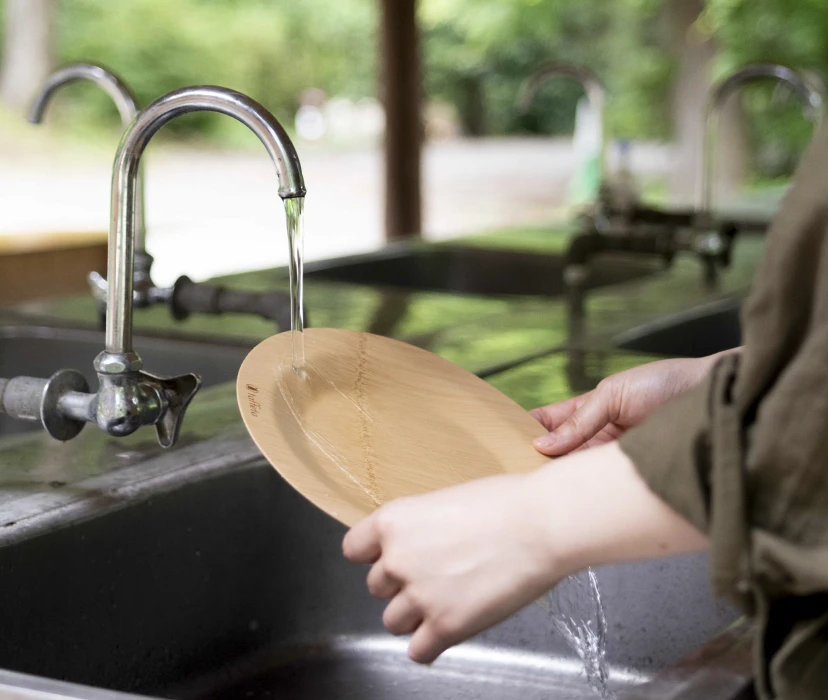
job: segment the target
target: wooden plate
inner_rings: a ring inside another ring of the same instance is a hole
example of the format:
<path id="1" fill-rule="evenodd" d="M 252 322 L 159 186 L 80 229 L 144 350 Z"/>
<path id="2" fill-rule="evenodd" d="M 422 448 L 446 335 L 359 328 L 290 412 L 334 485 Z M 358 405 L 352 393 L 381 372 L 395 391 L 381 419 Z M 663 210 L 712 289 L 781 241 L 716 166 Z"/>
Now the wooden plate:
<path id="1" fill-rule="evenodd" d="M 316 328 L 305 330 L 305 376 L 298 375 L 292 367 L 292 341 L 290 331 L 266 339 L 249 353 L 238 374 L 237 394 L 243 420 L 255 443 L 278 472 L 297 490 L 324 511 L 349 527 L 391 499 L 417 494 L 498 473 L 530 471 L 549 461 L 532 447 L 532 440 L 546 432 L 524 409 L 484 381 L 456 365 L 429 352 L 389 338 L 354 331 Z"/>

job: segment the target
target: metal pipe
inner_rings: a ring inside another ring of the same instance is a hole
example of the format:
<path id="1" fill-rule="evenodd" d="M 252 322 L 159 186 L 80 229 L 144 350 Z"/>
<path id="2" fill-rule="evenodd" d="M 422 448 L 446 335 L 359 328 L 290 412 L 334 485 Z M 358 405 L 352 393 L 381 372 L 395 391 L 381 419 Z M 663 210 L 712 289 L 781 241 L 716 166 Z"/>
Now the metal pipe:
<path id="1" fill-rule="evenodd" d="M 251 98 L 232 90 L 213 86 L 199 86 L 177 90 L 159 98 L 139 113 L 123 136 L 116 155 L 113 168 L 108 256 L 108 278 L 106 324 L 106 354 L 133 355 L 132 341 L 133 277 L 136 219 L 137 174 L 144 149 L 154 134 L 169 121 L 184 114 L 200 111 L 212 111 L 235 118 L 254 132 L 265 147 L 275 165 L 279 182 L 278 194 L 283 199 L 303 197 L 306 192 L 298 155 L 285 130 L 269 111 Z"/>
<path id="2" fill-rule="evenodd" d="M 743 68 L 714 86 L 706 107 L 702 149 L 701 169 L 699 175 L 697 211 L 704 216 L 712 216 L 713 196 L 713 173 L 718 137 L 719 118 L 723 107 L 729 98 L 744 85 L 768 79 L 775 79 L 788 84 L 802 103 L 805 117 L 816 124 L 820 122 L 824 97 L 824 87 L 818 79 L 811 75 L 796 71 L 783 65 L 767 64 L 757 64 Z"/>
<path id="3" fill-rule="evenodd" d="M 137 102 L 132 92 L 123 80 L 109 70 L 98 65 L 86 63 L 75 63 L 63 67 L 51 74 L 45 81 L 30 108 L 27 120 L 34 125 L 42 123 L 47 107 L 57 92 L 66 85 L 82 81 L 92 82 L 107 93 L 113 101 L 118 111 L 124 128 L 128 127 L 138 112 Z M 144 177 L 142 171 L 139 176 L 136 210 L 136 233 L 135 248 L 139 255 L 146 255 L 146 229 L 144 217 L 145 206 L 144 201 Z"/>

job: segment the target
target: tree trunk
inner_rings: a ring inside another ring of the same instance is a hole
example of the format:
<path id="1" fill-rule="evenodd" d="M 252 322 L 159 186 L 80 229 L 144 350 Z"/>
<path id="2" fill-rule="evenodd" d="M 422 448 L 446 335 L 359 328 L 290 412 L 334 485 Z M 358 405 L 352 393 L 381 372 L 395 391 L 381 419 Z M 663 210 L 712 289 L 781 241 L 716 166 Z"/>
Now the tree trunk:
<path id="1" fill-rule="evenodd" d="M 675 140 L 675 160 L 669 183 L 671 198 L 674 203 L 693 204 L 698 194 L 704 127 L 705 108 L 711 85 L 711 66 L 716 53 L 716 46 L 711 38 L 700 33 L 695 24 L 704 8 L 704 0 L 670 0 L 666 8 L 672 42 L 677 48 L 678 70 L 673 90 L 672 108 Z M 715 157 L 714 203 L 719 203 L 739 189 L 747 170 L 747 144 L 744 126 L 744 116 L 739 98 L 735 95 L 721 112 L 718 131 L 718 142 Z"/>
<path id="2" fill-rule="evenodd" d="M 461 109 L 461 121 L 464 135 L 472 137 L 482 137 L 486 130 L 486 107 L 483 77 L 479 75 L 473 75 L 462 78 L 462 87 L 463 95 Z"/>
<path id="3" fill-rule="evenodd" d="M 749 143 L 745 113 L 740 95 L 737 91 L 723 107 L 719 117 L 717 145 L 713 163 L 714 177 L 711 206 L 715 209 L 720 208 L 739 193 L 749 169 Z"/>
<path id="4" fill-rule="evenodd" d="M 392 240 L 421 235 L 421 146 L 423 135 L 423 126 L 421 112 L 421 98 L 419 36 L 416 14 L 417 0 L 382 0 L 381 39 L 382 93 L 386 116 L 385 137 L 385 217 L 386 240 Z"/>
<path id="5" fill-rule="evenodd" d="M 694 25 L 704 7 L 704 0 L 670 0 L 667 6 L 667 15 L 672 43 L 677 49 L 677 73 L 673 87 L 672 104 L 675 155 L 669 183 L 671 198 L 675 204 L 690 204 L 694 202 L 697 189 L 697 177 L 700 169 L 705 105 L 710 85 L 710 64 L 715 55 L 713 42 L 699 33 Z"/>
<path id="6" fill-rule="evenodd" d="M 57 0 L 5 0 L 3 65 L 0 75 L 0 96 L 10 107 L 17 109 L 25 109 L 32 96 L 53 67 L 53 23 Z"/>

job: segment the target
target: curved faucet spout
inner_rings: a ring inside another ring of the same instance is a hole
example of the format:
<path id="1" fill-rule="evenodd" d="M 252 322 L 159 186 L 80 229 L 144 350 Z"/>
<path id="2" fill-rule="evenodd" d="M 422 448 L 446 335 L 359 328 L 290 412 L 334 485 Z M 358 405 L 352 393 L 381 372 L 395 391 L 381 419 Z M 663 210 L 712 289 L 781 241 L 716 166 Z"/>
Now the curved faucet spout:
<path id="1" fill-rule="evenodd" d="M 45 80 L 30 109 L 28 116 L 28 122 L 38 124 L 42 122 L 46 108 L 55 94 L 63 87 L 68 84 L 80 81 L 89 81 L 99 86 L 111 97 L 117 108 L 124 127 L 128 126 L 138 112 L 136 101 L 130 89 L 120 78 L 110 71 L 98 65 L 83 63 L 75 63 L 63 67 L 55 71 Z"/>
<path id="2" fill-rule="evenodd" d="M 518 100 L 518 108 L 522 111 L 527 111 L 538 89 L 549 80 L 558 77 L 569 78 L 581 84 L 588 98 L 593 105 L 602 109 L 606 91 L 600 79 L 590 70 L 584 67 L 571 64 L 553 62 L 541 65 L 520 85 Z"/>
<path id="3" fill-rule="evenodd" d="M 712 216 L 713 196 L 713 173 L 718 137 L 719 118 L 724 105 L 735 92 L 747 84 L 772 79 L 787 84 L 801 102 L 804 116 L 816 125 L 821 120 L 823 105 L 825 98 L 825 89 L 818 77 L 782 65 L 768 64 L 757 64 L 748 66 L 734 73 L 713 87 L 706 108 L 702 149 L 701 170 L 699 177 L 697 210 L 703 216 Z"/>
<path id="4" fill-rule="evenodd" d="M 30 108 L 27 120 L 33 124 L 41 124 L 47 108 L 55 94 L 68 84 L 85 81 L 91 82 L 103 89 L 112 99 L 119 113 L 122 124 L 126 129 L 138 113 L 137 102 L 131 90 L 122 79 L 112 72 L 98 65 L 86 63 L 73 63 L 65 66 L 57 70 L 46 79 Z M 136 234 L 135 249 L 143 258 L 138 283 L 143 284 L 145 276 L 147 285 L 151 284 L 149 280 L 149 268 L 152 262 L 145 252 L 146 230 L 144 218 L 144 195 L 143 174 L 140 174 L 136 208 Z"/>
<path id="5" fill-rule="evenodd" d="M 600 131 L 598 138 L 601 170 L 603 171 L 606 150 L 604 128 L 604 112 L 606 100 L 606 89 L 595 73 L 585 67 L 571 64 L 553 62 L 539 66 L 529 77 L 524 80 L 519 89 L 517 103 L 518 109 L 522 112 L 526 112 L 539 88 L 553 78 L 566 78 L 576 81 L 582 86 L 591 109 L 598 115 L 598 127 Z"/>
<path id="6" fill-rule="evenodd" d="M 140 359 L 134 354 L 132 346 L 133 272 L 136 222 L 136 189 L 141 157 L 152 136 L 169 121 L 184 114 L 200 111 L 212 111 L 232 117 L 247 126 L 261 141 L 274 163 L 279 181 L 278 195 L 283 199 L 303 197 L 306 191 L 298 155 L 285 130 L 267 109 L 247 96 L 229 89 L 212 86 L 199 86 L 176 90 L 156 100 L 140 112 L 124 134 L 115 157 L 112 180 L 108 262 L 108 276 L 106 322 L 106 350 L 104 355 L 121 357 L 112 361 L 113 372 L 124 366 L 124 356 L 131 357 L 126 364 L 135 369 L 140 369 Z M 99 357 L 98 365 L 104 367 L 108 364 L 105 357 Z"/>

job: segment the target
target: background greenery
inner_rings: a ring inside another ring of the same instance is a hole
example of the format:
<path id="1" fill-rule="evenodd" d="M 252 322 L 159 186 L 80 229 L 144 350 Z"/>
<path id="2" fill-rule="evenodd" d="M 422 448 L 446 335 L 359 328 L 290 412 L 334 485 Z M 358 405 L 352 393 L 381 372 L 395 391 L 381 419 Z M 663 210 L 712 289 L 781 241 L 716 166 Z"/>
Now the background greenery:
<path id="1" fill-rule="evenodd" d="M 551 81 L 540 91 L 528 114 L 518 115 L 514 102 L 521 82 L 537 65 L 549 60 L 573 62 L 590 67 L 604 79 L 610 92 L 608 128 L 614 136 L 629 138 L 669 138 L 671 128 L 668 107 L 676 60 L 664 24 L 665 0 L 419 0 L 423 34 L 424 88 L 428 98 L 453 105 L 467 134 L 569 133 L 581 88 L 567 81 Z M 289 123 L 301 92 L 308 87 L 322 88 L 328 95 L 357 98 L 377 95 L 377 0 L 67 0 L 58 0 L 58 61 L 92 60 L 109 66 L 125 78 L 144 102 L 180 85 L 204 83 L 225 84 L 252 95 Z M 751 61 L 776 61 L 821 72 L 828 67 L 828 0 L 710 0 L 698 28 L 716 39 L 719 47 L 717 70 L 720 74 Z M 759 90 L 745 101 L 753 141 L 765 140 L 782 153 L 796 153 L 812 132 L 793 107 L 768 110 L 771 92 Z M 202 113 L 170 125 L 179 134 L 219 140 L 228 138 L 227 122 Z M 116 119 L 106 97 L 94 90 L 83 91 L 83 109 L 86 114 L 92 101 L 93 121 L 114 123 Z M 74 121 L 70 105 L 66 122 Z"/>

